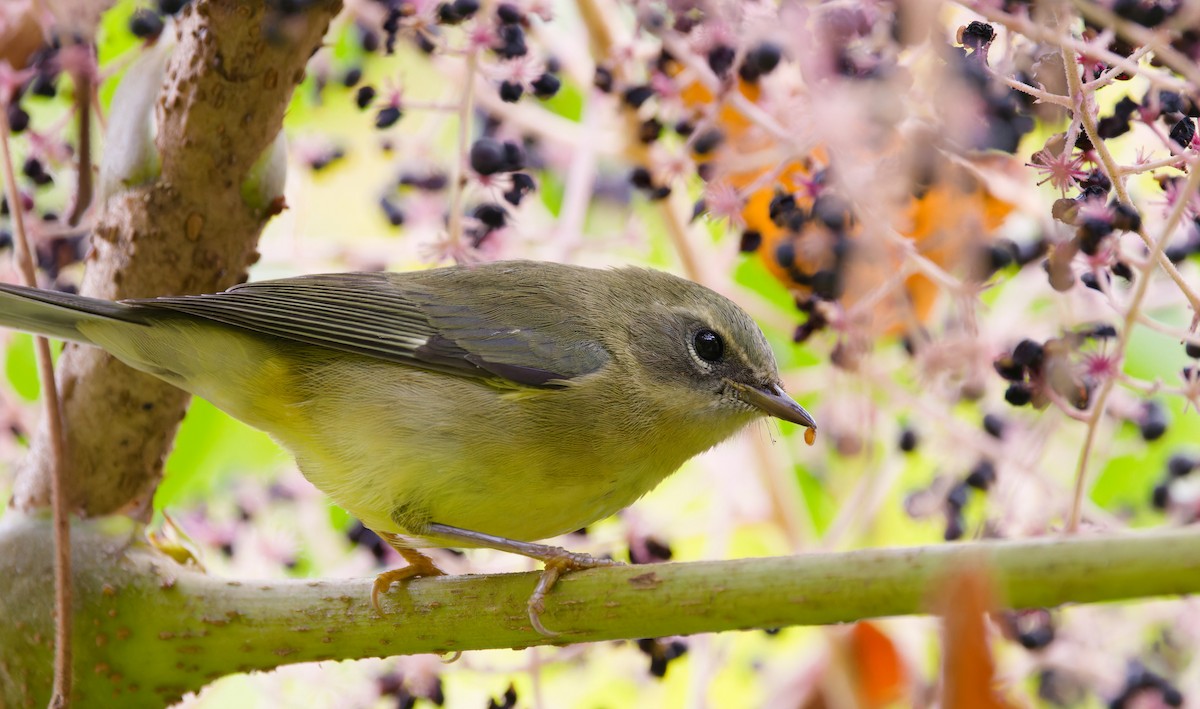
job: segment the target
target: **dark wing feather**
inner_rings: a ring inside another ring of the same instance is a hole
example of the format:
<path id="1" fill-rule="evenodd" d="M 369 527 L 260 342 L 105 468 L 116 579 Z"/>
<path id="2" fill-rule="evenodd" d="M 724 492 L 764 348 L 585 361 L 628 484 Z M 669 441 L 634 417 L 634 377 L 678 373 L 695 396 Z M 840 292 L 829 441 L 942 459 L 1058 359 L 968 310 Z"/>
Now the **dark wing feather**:
<path id="1" fill-rule="evenodd" d="M 462 376 L 469 376 L 534 387 L 553 387 L 598 369 L 608 360 L 607 352 L 576 323 L 547 319 L 528 289 L 519 291 L 520 306 L 504 307 L 493 281 L 485 294 L 480 292 L 476 280 L 458 274 L 444 285 L 432 272 L 410 274 L 354 273 L 307 276 L 239 285 L 223 293 L 123 301 L 140 309 L 177 312 L 288 340 L 344 351 Z M 545 307 L 553 304 L 550 292 L 541 292 Z"/>

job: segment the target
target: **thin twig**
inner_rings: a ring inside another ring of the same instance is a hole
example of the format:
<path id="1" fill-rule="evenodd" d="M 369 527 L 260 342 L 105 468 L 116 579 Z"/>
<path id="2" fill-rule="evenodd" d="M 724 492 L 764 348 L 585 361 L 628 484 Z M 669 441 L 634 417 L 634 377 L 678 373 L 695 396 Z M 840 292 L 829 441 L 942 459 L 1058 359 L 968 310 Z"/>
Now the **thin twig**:
<path id="1" fill-rule="evenodd" d="M 1180 222 L 1188 203 L 1187 197 L 1200 186 L 1200 171 L 1192 165 L 1191 174 L 1157 240 L 1151 241 L 1143 228 L 1138 231 L 1151 248 L 1151 257 L 1143 267 L 1125 316 L 1121 332 L 1111 356 L 1114 362 L 1122 363 L 1132 329 L 1138 322 L 1141 305 L 1146 295 L 1155 262 L 1165 261 L 1164 246 Z M 1065 531 L 1069 534 L 1076 532 L 1080 523 L 1082 502 L 1086 486 L 1087 468 L 1099 425 L 1107 409 L 1108 398 L 1116 382 L 1116 377 L 1109 377 L 1104 380 L 1093 404 L 1076 469 L 1074 493 Z M 1074 51 L 1064 45 L 1061 49 L 1067 80 L 1072 95 L 1080 97 L 1079 117 L 1101 160 L 1102 166 L 1109 176 L 1121 202 L 1127 204 L 1129 200 L 1115 163 L 1097 133 L 1094 120 L 1089 111 L 1079 75 L 1079 65 Z M 1189 288 L 1185 291 L 1196 310 L 1197 303 Z"/>
<path id="2" fill-rule="evenodd" d="M 1143 173 L 1166 167 L 1178 167 L 1182 164 L 1187 162 L 1187 156 L 1183 155 L 1174 155 L 1157 160 L 1126 166 L 1120 166 L 1117 168 L 1120 174 L 1124 176 Z"/>
<path id="3" fill-rule="evenodd" d="M 1124 68 L 1115 66 L 1106 70 L 1099 76 L 1094 79 L 1083 84 L 1084 89 L 1088 91 L 1093 91 L 1113 83 L 1116 79 L 1116 77 L 1126 73 Z M 1129 61 L 1134 62 L 1138 62 L 1142 57 L 1150 52 L 1150 47 L 1142 46 L 1129 55 Z"/>
<path id="4" fill-rule="evenodd" d="M 56 623 L 55 630 L 54 684 L 51 707 L 62 707 L 69 703 L 72 684 L 72 602 L 69 510 L 67 504 L 64 459 L 63 420 L 49 342 L 45 337 L 37 336 L 34 340 L 37 368 L 43 395 L 47 429 L 50 439 L 51 501 L 55 550 L 54 563 Z M 23 210 L 14 172 L 10 141 L 11 130 L 7 111 L 0 109 L 0 159 L 3 163 L 5 187 L 13 229 L 13 242 L 16 261 L 25 284 L 31 287 L 37 287 L 35 263 L 24 226 Z"/>
<path id="5" fill-rule="evenodd" d="M 599 123 L 599 114 L 595 104 L 601 99 L 596 91 L 584 103 L 580 124 L 586 131 L 579 140 L 572 144 L 573 156 L 566 175 L 561 206 L 556 227 L 557 236 L 554 240 L 559 256 L 569 261 L 569 256 L 582 245 L 586 219 L 595 194 L 597 152 L 594 138 L 585 136 L 593 136 Z"/>
<path id="6" fill-rule="evenodd" d="M 1095 119 L 1087 108 L 1088 103 L 1079 74 L 1079 66 L 1076 54 L 1063 44 L 1061 51 L 1070 91 L 1081 103 L 1076 115 L 1091 143 L 1099 159 L 1101 168 L 1109 179 L 1120 202 L 1126 205 L 1133 205 L 1124 182 L 1124 175 L 1098 131 Z M 1150 261 L 1157 261 L 1159 265 L 1175 283 L 1187 299 L 1194 312 L 1200 312 L 1200 297 L 1190 286 L 1179 271 L 1166 255 L 1164 249 L 1156 249 L 1153 241 L 1143 225 L 1135 231 L 1151 254 Z M 1072 139 L 1067 145 L 1075 144 Z"/>
<path id="7" fill-rule="evenodd" d="M 668 198 L 660 201 L 660 211 L 666 223 L 668 237 L 680 261 L 683 271 L 689 279 L 705 284 L 711 280 L 707 275 L 700 258 L 689 234 L 689 213 L 691 206 L 682 188 L 676 188 Z"/>
<path id="8" fill-rule="evenodd" d="M 458 133 L 455 159 L 451 167 L 451 194 L 448 233 L 450 241 L 456 243 L 462 239 L 462 203 L 464 198 L 466 174 L 464 167 L 467 156 L 469 132 L 471 122 L 472 100 L 474 93 L 474 82 L 478 60 L 478 50 L 473 48 L 467 53 L 465 74 L 463 78 L 463 93 L 458 109 Z"/>
<path id="9" fill-rule="evenodd" d="M 1034 97 L 1043 103 L 1055 105 L 1071 109 L 1073 105 L 1068 97 L 1046 91 L 1032 86 L 1024 82 L 1014 79 L 989 68 L 990 74 L 993 78 L 1003 83 L 1011 88 L 1022 92 Z"/>
<path id="10" fill-rule="evenodd" d="M 1162 70 L 1139 66 L 1138 63 L 1095 44 L 1078 40 L 1068 34 L 1036 24 L 1027 18 L 1011 14 L 989 7 L 987 3 L 964 0 L 954 0 L 959 4 L 984 18 L 988 21 L 1003 25 L 1029 39 L 1048 43 L 1062 47 L 1068 47 L 1082 54 L 1141 77 L 1153 85 L 1173 91 L 1191 91 L 1190 84 Z"/>
<path id="11" fill-rule="evenodd" d="M 95 88 L 89 68 L 82 68 L 71 75 L 75 85 L 75 111 L 77 122 L 78 150 L 78 164 L 74 203 L 67 218 L 68 225 L 75 226 L 79 224 L 93 199 L 93 181 L 91 152 L 92 132 L 90 111 Z M 90 51 L 81 48 L 77 51 Z"/>
<path id="12" fill-rule="evenodd" d="M 1110 10 L 1085 0 L 1071 0 L 1073 4 L 1083 17 L 1104 27 L 1113 29 L 1118 36 L 1134 44 L 1142 45 L 1142 49 L 1153 52 L 1156 59 L 1169 68 L 1183 76 L 1195 86 L 1200 86 L 1200 67 L 1193 60 L 1177 50 L 1164 40 L 1163 33 L 1156 31 L 1120 17 Z"/>
<path id="13" fill-rule="evenodd" d="M 1184 328 L 1170 325 L 1161 322 L 1143 313 L 1139 314 L 1138 321 L 1141 324 L 1151 329 L 1161 333 L 1178 339 L 1184 343 L 1192 343 L 1200 345 L 1200 336 L 1196 332 L 1190 331 Z"/>

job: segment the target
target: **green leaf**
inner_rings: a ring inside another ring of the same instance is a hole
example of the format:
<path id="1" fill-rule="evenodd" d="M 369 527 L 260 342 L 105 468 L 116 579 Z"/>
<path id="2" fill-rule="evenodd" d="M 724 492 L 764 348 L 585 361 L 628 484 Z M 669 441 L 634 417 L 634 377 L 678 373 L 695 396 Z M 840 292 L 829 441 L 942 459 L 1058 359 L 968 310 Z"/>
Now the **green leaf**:
<path id="1" fill-rule="evenodd" d="M 837 512 L 837 502 L 830 493 L 824 480 L 813 474 L 806 466 L 796 466 L 795 473 L 809 516 L 812 521 L 814 530 L 820 535 L 824 534 L 835 517 Z"/>
<path id="2" fill-rule="evenodd" d="M 565 192 L 565 183 L 557 174 L 544 170 L 540 175 L 538 192 L 543 203 L 552 216 L 559 217 Z"/>
<path id="3" fill-rule="evenodd" d="M 4 365 L 6 377 L 16 393 L 27 401 L 36 401 L 40 391 L 33 345 L 33 337 L 25 333 L 14 333 L 4 353 Z"/>
<path id="4" fill-rule="evenodd" d="M 130 20 L 134 12 L 144 4 L 130 0 L 122 0 L 111 9 L 103 14 L 97 33 L 97 44 L 98 64 L 106 69 L 117 69 L 116 73 L 107 76 L 98 88 L 100 103 L 107 109 L 111 103 L 112 96 L 129 62 L 113 62 L 128 52 L 136 51 L 143 41 L 133 35 L 130 29 Z M 171 31 L 168 27 L 164 32 Z"/>
<path id="5" fill-rule="evenodd" d="M 574 122 L 580 122 L 583 112 L 584 95 L 579 86 L 572 82 L 564 80 L 557 94 L 547 99 L 540 101 L 541 106 L 550 112 Z"/>
<path id="6" fill-rule="evenodd" d="M 192 500 L 204 497 L 236 478 L 248 475 L 262 476 L 289 460 L 287 454 L 265 434 L 238 421 L 201 399 L 194 399 L 177 435 L 174 448 L 167 461 L 163 481 L 156 493 L 155 509 L 184 504 Z"/>

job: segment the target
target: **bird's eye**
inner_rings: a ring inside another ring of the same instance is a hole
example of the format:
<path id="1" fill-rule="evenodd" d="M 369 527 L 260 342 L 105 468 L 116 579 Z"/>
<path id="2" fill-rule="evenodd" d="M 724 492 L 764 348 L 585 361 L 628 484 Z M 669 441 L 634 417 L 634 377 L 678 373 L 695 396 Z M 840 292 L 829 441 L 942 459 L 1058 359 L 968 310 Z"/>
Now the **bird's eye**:
<path id="1" fill-rule="evenodd" d="M 711 330 L 705 329 L 696 333 L 693 340 L 693 345 L 696 353 L 700 358 L 709 362 L 715 362 L 721 359 L 723 355 L 724 346 L 722 338 L 716 333 Z"/>

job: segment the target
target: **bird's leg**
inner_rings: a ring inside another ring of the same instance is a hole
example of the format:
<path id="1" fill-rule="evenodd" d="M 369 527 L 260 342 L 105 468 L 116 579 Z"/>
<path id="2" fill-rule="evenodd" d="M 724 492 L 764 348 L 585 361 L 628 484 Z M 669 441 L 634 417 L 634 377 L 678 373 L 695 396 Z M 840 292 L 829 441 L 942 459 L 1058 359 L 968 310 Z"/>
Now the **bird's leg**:
<path id="1" fill-rule="evenodd" d="M 422 536 L 435 537 L 445 540 L 458 542 L 464 546 L 484 547 L 525 556 L 544 562 L 545 568 L 527 604 L 528 615 L 533 628 L 543 635 L 556 635 L 541 623 L 540 616 L 544 609 L 546 595 L 562 575 L 574 571 L 600 567 L 621 565 L 621 563 L 610 559 L 597 558 L 587 554 L 571 552 L 561 547 L 518 541 L 431 522 L 421 530 Z"/>
<path id="2" fill-rule="evenodd" d="M 446 575 L 436 566 L 431 558 L 405 545 L 401 538 L 396 535 L 385 532 L 375 532 L 391 546 L 408 562 L 407 566 L 397 569 L 388 570 L 378 575 L 373 584 L 371 595 L 371 602 L 378 613 L 383 614 L 379 599 L 380 594 L 387 592 L 393 583 L 419 577 L 428 577 Z"/>

